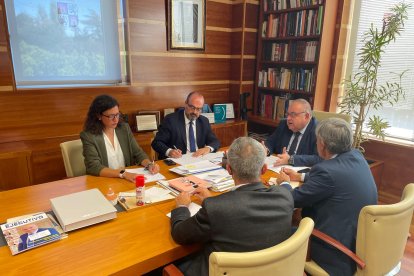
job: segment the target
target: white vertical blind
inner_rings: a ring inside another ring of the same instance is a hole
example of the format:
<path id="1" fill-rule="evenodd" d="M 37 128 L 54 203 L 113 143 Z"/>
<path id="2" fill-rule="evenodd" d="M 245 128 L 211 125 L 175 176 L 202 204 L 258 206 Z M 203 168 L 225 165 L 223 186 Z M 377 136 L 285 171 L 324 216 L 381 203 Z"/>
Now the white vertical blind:
<path id="1" fill-rule="evenodd" d="M 411 4 L 408 14 L 408 19 L 400 36 L 397 37 L 395 43 L 393 42 L 387 46 L 382 56 L 382 65 L 378 73 L 379 84 L 383 84 L 392 77 L 392 72 L 396 73 L 400 73 L 408 69 L 403 80 L 402 85 L 406 95 L 405 100 L 402 100 L 392 106 L 388 104 L 384 105 L 380 110 L 372 111 L 371 114 L 379 115 L 390 123 L 391 127 L 386 132 L 388 136 L 398 138 L 414 141 L 414 44 L 414 0 L 404 0 L 405 3 Z M 352 67 L 352 72 L 356 72 L 358 68 L 359 58 L 356 54 L 362 45 L 361 39 L 372 23 L 381 31 L 382 25 L 382 20 L 385 14 L 390 12 L 390 8 L 400 1 L 392 0 L 384 0 L 380 1 L 372 0 L 362 0 L 358 26 L 358 31 L 356 44 Z"/>
<path id="2" fill-rule="evenodd" d="M 118 83 L 121 81 L 120 54 L 118 42 L 117 1 L 106 0 L 5 0 L 13 62 L 17 87 L 32 86 L 104 84 Z"/>

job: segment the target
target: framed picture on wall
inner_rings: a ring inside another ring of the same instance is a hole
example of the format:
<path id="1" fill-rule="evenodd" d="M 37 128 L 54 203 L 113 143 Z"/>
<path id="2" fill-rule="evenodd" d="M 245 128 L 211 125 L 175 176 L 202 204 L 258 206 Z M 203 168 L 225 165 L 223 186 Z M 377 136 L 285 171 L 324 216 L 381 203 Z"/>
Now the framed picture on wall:
<path id="1" fill-rule="evenodd" d="M 168 0 L 168 49 L 205 50 L 205 0 Z"/>

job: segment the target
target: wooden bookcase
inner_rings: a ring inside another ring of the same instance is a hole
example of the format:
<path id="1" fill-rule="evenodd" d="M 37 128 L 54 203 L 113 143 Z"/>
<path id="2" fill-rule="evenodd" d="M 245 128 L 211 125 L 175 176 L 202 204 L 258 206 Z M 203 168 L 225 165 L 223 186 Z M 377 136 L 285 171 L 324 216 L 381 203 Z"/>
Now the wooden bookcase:
<path id="1" fill-rule="evenodd" d="M 306 98 L 313 106 L 318 76 L 318 69 L 324 18 L 325 0 L 294 1 L 286 0 L 275 1 L 271 0 L 261 0 L 260 6 L 256 77 L 252 115 L 248 119 L 252 122 L 270 126 L 277 126 L 279 120 L 285 116 L 289 100 L 299 98 Z"/>

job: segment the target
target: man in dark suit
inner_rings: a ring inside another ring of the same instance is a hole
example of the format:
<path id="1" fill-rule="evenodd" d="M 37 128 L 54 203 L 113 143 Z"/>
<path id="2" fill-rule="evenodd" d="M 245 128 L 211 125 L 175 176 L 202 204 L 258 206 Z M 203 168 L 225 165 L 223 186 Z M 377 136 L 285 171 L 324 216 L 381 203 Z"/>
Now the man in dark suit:
<path id="1" fill-rule="evenodd" d="M 293 209 L 293 200 L 289 191 L 276 185 L 269 188 L 262 184 L 260 176 L 266 171 L 265 158 L 265 148 L 257 141 L 248 137 L 241 137 L 234 140 L 227 153 L 228 162 L 227 169 L 234 179 L 236 186 L 233 190 L 215 197 L 210 197 L 209 190 L 202 188 L 196 188 L 196 195 L 202 199 L 202 208 L 191 218 L 188 208 L 191 201 L 189 193 L 181 193 L 176 199 L 177 208 L 172 211 L 171 218 L 171 235 L 176 242 L 181 244 L 204 243 L 204 248 L 199 252 L 185 259 L 179 266 L 185 275 L 208 275 L 209 259 L 210 253 L 219 251 L 228 252 L 242 252 L 259 250 L 273 246 L 287 239 L 291 234 L 291 221 Z"/>
<path id="2" fill-rule="evenodd" d="M 278 166 L 287 164 L 297 166 L 310 166 L 322 160 L 317 156 L 315 129 L 317 123 L 315 118 L 313 118 L 310 104 L 305 99 L 295 99 L 297 100 L 292 100 L 289 106 L 286 119 L 281 120 L 277 128 L 265 142 L 269 154 L 277 153 L 279 158 L 274 165 Z"/>
<path id="3" fill-rule="evenodd" d="M 172 114 L 167 115 L 164 119 L 152 143 L 152 148 L 159 154 L 159 158 L 163 159 L 167 157 L 178 158 L 183 154 L 190 152 L 194 152 L 193 156 L 201 156 L 217 150 L 220 146 L 220 142 L 212 131 L 208 119 L 200 114 L 204 104 L 204 98 L 199 92 L 192 92 L 187 96 L 185 109 L 184 110 L 180 110 Z"/>
<path id="4" fill-rule="evenodd" d="M 356 233 L 359 213 L 364 206 L 377 204 L 377 189 L 372 175 L 368 165 L 362 154 L 357 149 L 351 149 L 353 139 L 351 126 L 342 119 L 330 118 L 320 122 L 316 128 L 317 146 L 318 152 L 323 161 L 313 166 L 308 175 L 304 176 L 304 181 L 303 185 L 292 190 L 288 180 L 301 180 L 302 175 L 287 169 L 282 172 L 278 178 L 278 182 L 283 182 L 281 185 L 291 190 L 296 208 L 302 208 L 302 216 L 311 217 L 315 223 L 315 228 L 333 237 L 355 252 Z M 311 246 L 311 258 L 331 275 L 353 275 L 356 268 L 355 264 L 349 257 L 320 240 L 314 239 Z"/>

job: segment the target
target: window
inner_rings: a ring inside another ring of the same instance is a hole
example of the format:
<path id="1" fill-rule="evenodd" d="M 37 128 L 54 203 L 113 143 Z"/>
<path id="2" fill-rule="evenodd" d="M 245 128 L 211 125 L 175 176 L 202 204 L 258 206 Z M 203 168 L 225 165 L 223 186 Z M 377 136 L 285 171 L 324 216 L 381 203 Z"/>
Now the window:
<path id="1" fill-rule="evenodd" d="M 88 85 L 111 84 L 119 83 L 121 79 L 120 58 L 117 11 L 122 10 L 117 7 L 120 1 L 96 0 L 34 0 L 30 1 L 22 0 L 5 0 L 12 54 L 16 83 L 18 87 L 61 85 Z"/>
<path id="2" fill-rule="evenodd" d="M 370 115 L 379 115 L 390 123 L 391 127 L 386 130 L 387 136 L 407 140 L 414 142 L 414 106 L 414 51 L 412 50 L 414 47 L 414 0 L 405 0 L 405 3 L 411 4 L 408 15 L 408 19 L 401 35 L 397 37 L 395 42 L 389 44 L 383 54 L 382 63 L 379 73 L 379 81 L 390 80 L 390 76 L 391 72 L 400 73 L 408 69 L 409 71 L 405 73 L 402 85 L 405 92 L 405 100 L 401 100 L 396 104 L 392 105 L 386 105 L 379 110 L 371 111 Z M 371 0 L 362 0 L 360 3 L 360 9 L 356 8 L 355 15 L 357 18 L 357 30 L 356 39 L 351 46 L 351 53 L 355 56 L 351 60 L 352 72 L 357 71 L 359 59 L 355 50 L 352 50 L 353 45 L 357 51 L 363 43 L 359 40 L 365 32 L 369 29 L 371 22 L 381 31 L 383 15 L 389 12 L 391 7 L 395 6 L 396 0 L 390 0 L 377 1 Z"/>

